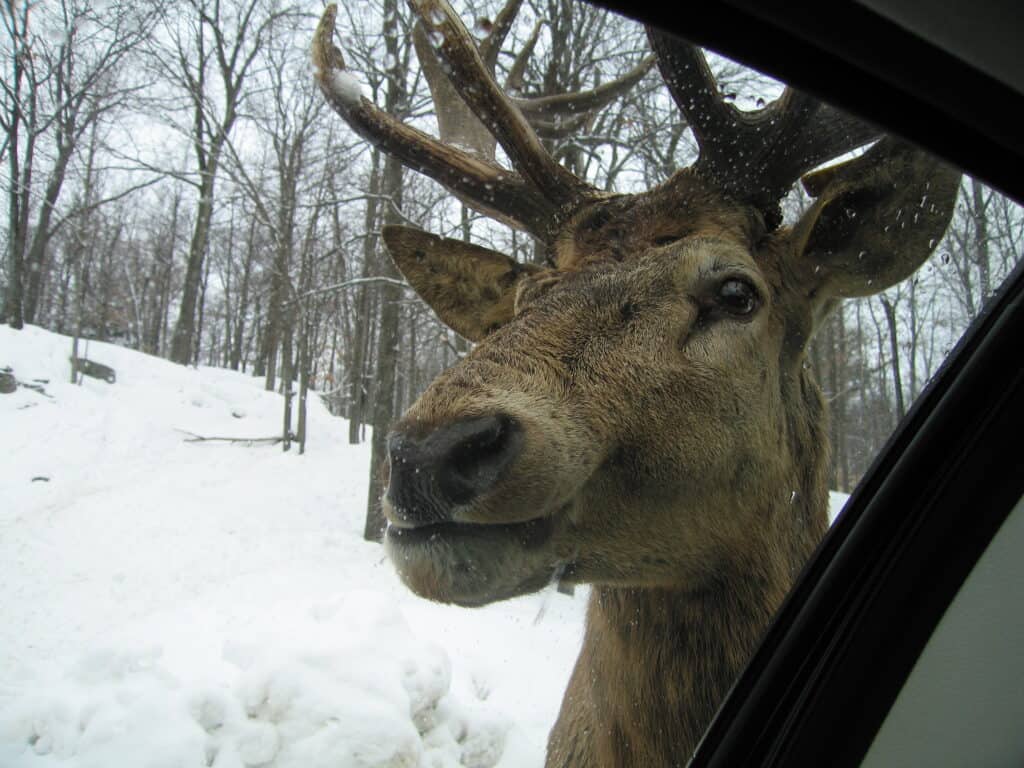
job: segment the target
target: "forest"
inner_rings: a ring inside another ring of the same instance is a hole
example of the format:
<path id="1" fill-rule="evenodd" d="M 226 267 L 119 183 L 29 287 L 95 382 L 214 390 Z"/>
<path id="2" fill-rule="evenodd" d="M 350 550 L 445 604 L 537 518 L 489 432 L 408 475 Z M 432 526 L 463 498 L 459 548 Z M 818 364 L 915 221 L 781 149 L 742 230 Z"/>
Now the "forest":
<path id="1" fill-rule="evenodd" d="M 471 344 L 443 326 L 406 285 L 381 244 L 381 226 L 400 222 L 501 250 L 524 262 L 543 262 L 543 247 L 530 237 L 471 210 L 440 185 L 408 170 L 354 133 L 330 108 L 314 83 L 309 47 L 322 7 L 269 0 L 13 0 L 0 6 L 3 95 L 0 110 L 0 177 L 7 203 L 1 226 L 0 315 L 13 329 L 31 324 L 81 339 L 87 357 L 89 340 L 109 341 L 186 365 L 216 366 L 246 372 L 286 395 L 280 436 L 284 450 L 305 450 L 305 398 L 319 396 L 333 414 L 348 418 L 350 443 L 373 439 L 366 536 L 378 533 L 379 465 L 388 426 L 438 373 L 467 353 Z M 456 5 L 496 80 L 514 99 L 553 157 L 580 177 L 608 192 L 634 192 L 655 186 L 695 159 L 696 144 L 664 89 L 640 24 L 575 0 L 474 0 Z M 1024 217 L 1014 202 L 965 176 L 951 226 L 932 258 L 913 278 L 875 297 L 848 301 L 835 310 L 814 343 L 810 362 L 832 408 L 833 488 L 848 492 L 1016 261 L 1024 243 Z M 395 0 L 361 0 L 339 8 L 339 44 L 359 91 L 388 114 L 480 156 L 502 162 L 501 150 L 458 101 L 406 5 Z M 724 96 L 739 109 L 756 108 L 779 95 L 779 82 L 714 55 L 711 62 Z M 786 221 L 793 221 L 809 200 L 798 188 L 784 202 Z"/>

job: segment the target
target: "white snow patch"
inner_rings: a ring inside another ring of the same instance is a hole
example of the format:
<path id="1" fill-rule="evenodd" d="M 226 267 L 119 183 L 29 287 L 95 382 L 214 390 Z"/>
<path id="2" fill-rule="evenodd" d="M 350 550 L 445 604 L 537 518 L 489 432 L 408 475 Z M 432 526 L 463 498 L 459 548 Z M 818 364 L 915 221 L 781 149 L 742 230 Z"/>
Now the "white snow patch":
<path id="1" fill-rule="evenodd" d="M 837 518 L 842 511 L 851 495 L 838 491 L 829 491 L 829 505 L 828 516 L 830 524 L 834 523 Z"/>
<path id="2" fill-rule="evenodd" d="M 329 76 L 332 91 L 342 102 L 346 106 L 350 108 L 359 108 L 363 95 L 362 86 L 356 78 L 347 71 L 335 69 L 330 71 Z"/>
<path id="3" fill-rule="evenodd" d="M 581 639 L 586 589 L 554 600 L 541 623 L 534 625 L 541 597 L 533 596 L 471 611 L 419 600 L 400 584 L 379 546 L 361 541 L 369 447 L 347 445 L 347 426 L 311 396 L 306 456 L 266 446 L 185 442 L 185 431 L 208 436 L 266 437 L 280 433 L 282 398 L 248 375 L 212 368 L 188 368 L 108 344 L 89 342 L 87 357 L 117 370 L 116 384 L 85 378 L 80 386 L 69 384 L 70 339 L 30 326 L 19 332 L 0 326 L 0 366 L 11 366 L 21 381 L 42 380 L 49 398 L 26 388 L 0 397 L 0 429 L 6 446 L 0 474 L 0 767 L 11 768 L 273 767 L 504 768 L 542 765 L 548 731 L 554 721 Z"/>

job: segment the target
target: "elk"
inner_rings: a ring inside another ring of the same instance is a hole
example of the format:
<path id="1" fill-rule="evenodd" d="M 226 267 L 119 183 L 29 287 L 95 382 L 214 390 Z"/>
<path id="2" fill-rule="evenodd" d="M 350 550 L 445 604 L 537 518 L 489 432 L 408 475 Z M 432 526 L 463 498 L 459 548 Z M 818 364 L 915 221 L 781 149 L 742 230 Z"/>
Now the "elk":
<path id="1" fill-rule="evenodd" d="M 316 77 L 328 101 L 353 129 L 410 167 L 430 176 L 485 214 L 529 232 L 547 247 L 549 265 L 526 265 L 482 247 L 395 225 L 382 231 L 385 244 L 407 281 L 448 326 L 478 344 L 462 361 L 439 376 L 395 426 L 388 439 L 390 479 L 383 505 L 388 524 L 384 543 L 402 579 L 415 593 L 432 600 L 475 606 L 535 591 L 555 579 L 591 585 L 584 640 L 548 744 L 547 766 L 682 766 L 827 526 L 828 426 L 826 406 L 806 362 L 808 344 L 830 310 L 843 298 L 872 295 L 909 276 L 923 263 L 949 223 L 960 174 L 903 142 L 791 88 L 758 112 L 743 112 L 723 100 L 700 49 L 653 28 L 647 33 L 661 77 L 700 146 L 697 162 L 641 195 L 598 191 L 551 158 L 515 100 L 497 86 L 479 48 L 445 0 L 409 0 L 461 103 L 504 149 L 512 169 L 396 121 L 352 88 L 341 52 L 333 45 L 334 10 L 325 12 L 312 47 Z M 800 178 L 815 203 L 794 223 L 783 227 L 779 201 Z M 821 170 L 820 165 L 869 144 L 859 157 Z"/>

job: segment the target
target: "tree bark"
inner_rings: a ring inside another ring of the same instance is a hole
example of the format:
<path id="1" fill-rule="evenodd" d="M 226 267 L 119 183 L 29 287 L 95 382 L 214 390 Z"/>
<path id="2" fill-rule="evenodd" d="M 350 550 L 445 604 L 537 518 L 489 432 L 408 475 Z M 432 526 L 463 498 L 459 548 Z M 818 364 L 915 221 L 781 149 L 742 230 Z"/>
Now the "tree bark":
<path id="1" fill-rule="evenodd" d="M 895 304 L 882 294 L 880 300 L 885 312 L 888 327 L 892 368 L 897 420 L 902 420 L 905 414 L 905 408 L 900 367 L 900 361 Z"/>
<path id="2" fill-rule="evenodd" d="M 369 289 L 363 285 L 356 289 L 355 318 L 351 349 L 349 406 L 348 410 L 349 426 L 349 444 L 361 443 L 361 428 L 366 419 L 367 394 L 366 369 L 370 320 L 370 304 Z M 367 278 L 376 262 L 375 256 L 378 224 L 378 195 L 380 191 L 380 151 L 375 148 L 372 153 L 371 169 L 364 221 L 363 260 L 360 277 Z"/>
<path id="3" fill-rule="evenodd" d="M 986 199 L 985 191 L 980 182 L 971 178 L 971 191 L 972 211 L 975 224 L 975 250 L 979 273 L 980 300 L 977 307 L 981 307 L 989 298 L 992 292 L 991 281 L 990 250 L 988 204 L 991 196 Z"/>
<path id="4" fill-rule="evenodd" d="M 231 344 L 230 367 L 234 370 L 239 370 L 242 357 L 244 332 L 248 310 L 251 271 L 255 248 L 254 241 L 255 237 L 256 221 L 254 216 L 250 223 L 249 232 L 246 241 L 246 248 L 236 318 L 234 325 L 234 337 Z"/>
<path id="5" fill-rule="evenodd" d="M 196 312 L 204 261 L 209 238 L 210 223 L 212 218 L 217 161 L 212 158 L 210 164 L 202 171 L 203 175 L 199 190 L 196 220 L 189 251 L 180 310 L 171 341 L 170 360 L 187 366 L 192 360 L 195 341 Z"/>
<path id="6" fill-rule="evenodd" d="M 394 417 L 396 370 L 399 364 L 400 314 L 401 288 L 390 282 L 383 282 L 378 289 L 380 308 L 372 424 L 371 459 L 369 474 L 369 488 L 364 536 L 368 540 L 381 540 L 386 523 L 381 507 L 381 499 L 386 488 L 385 463 L 387 452 L 387 434 Z M 384 36 L 387 60 L 393 64 L 389 74 L 385 104 L 388 112 L 394 114 L 404 107 L 405 99 L 403 56 L 400 46 L 400 34 L 396 0 L 384 0 Z M 403 165 L 389 154 L 385 160 L 381 183 L 381 195 L 386 201 L 382 219 L 385 224 L 396 224 L 402 221 L 399 213 L 402 203 Z M 378 274 L 398 280 L 402 277 L 389 257 L 381 260 Z M 404 56 L 406 67 L 409 53 L 407 44 Z"/>
<path id="7" fill-rule="evenodd" d="M 304 455 L 307 432 L 307 402 L 310 374 L 310 323 L 303 323 L 302 335 L 299 341 L 300 347 L 300 362 L 299 391 L 297 425 L 297 440 L 299 444 L 298 450 L 300 455 Z"/>
<path id="8" fill-rule="evenodd" d="M 387 434 L 394 419 L 394 402 L 396 383 L 396 371 L 399 365 L 400 317 L 401 288 L 391 283 L 384 283 L 377 289 L 381 307 L 379 316 L 373 405 L 370 478 L 366 522 L 363 536 L 368 540 L 381 540 L 385 524 L 380 502 L 386 487 L 385 468 Z M 383 177 L 382 193 L 391 198 L 395 207 L 400 205 L 402 190 L 402 164 L 389 156 L 385 161 Z M 402 277 L 390 259 L 383 259 L 378 274 L 398 280 Z M 385 210 L 383 219 L 386 225 L 402 221 L 390 204 Z"/>
<path id="9" fill-rule="evenodd" d="M 292 408 L 293 394 L 292 379 L 293 373 L 291 355 L 292 357 L 291 329 L 287 328 L 283 335 L 281 347 L 281 381 L 284 398 L 283 427 L 283 451 L 289 451 L 291 446 L 292 430 Z"/>

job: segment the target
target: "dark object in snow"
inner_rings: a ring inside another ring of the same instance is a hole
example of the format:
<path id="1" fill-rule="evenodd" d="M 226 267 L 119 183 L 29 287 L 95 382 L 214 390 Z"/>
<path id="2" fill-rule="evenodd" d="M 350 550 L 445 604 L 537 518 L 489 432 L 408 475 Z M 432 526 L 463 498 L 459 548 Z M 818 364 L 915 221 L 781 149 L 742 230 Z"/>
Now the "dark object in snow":
<path id="1" fill-rule="evenodd" d="M 46 392 L 43 386 L 38 384 L 18 380 L 17 383 L 18 386 L 32 390 L 50 399 L 54 398 Z"/>
<path id="2" fill-rule="evenodd" d="M 87 376 L 104 380 L 109 383 L 115 383 L 116 379 L 116 373 L 113 368 L 84 358 L 72 359 L 72 364 L 76 373 L 81 373 Z"/>
<path id="3" fill-rule="evenodd" d="M 0 394 L 6 394 L 13 393 L 20 386 L 34 391 L 48 398 L 53 399 L 44 389 L 43 384 L 48 383 L 47 379 L 36 379 L 31 382 L 18 380 L 15 376 L 12 367 L 5 366 L 0 369 Z"/>
<path id="4" fill-rule="evenodd" d="M 50 478 L 46 476 L 36 476 L 31 478 L 31 482 L 49 482 Z"/>

